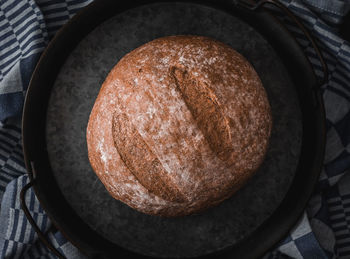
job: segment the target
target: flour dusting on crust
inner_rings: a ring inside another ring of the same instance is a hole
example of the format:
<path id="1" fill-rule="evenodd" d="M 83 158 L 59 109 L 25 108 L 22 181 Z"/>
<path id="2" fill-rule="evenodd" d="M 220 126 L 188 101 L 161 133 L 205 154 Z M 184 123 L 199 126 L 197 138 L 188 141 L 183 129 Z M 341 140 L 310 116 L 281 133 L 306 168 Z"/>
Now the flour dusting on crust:
<path id="1" fill-rule="evenodd" d="M 266 152 L 272 124 L 270 109 L 266 93 L 257 74 L 245 58 L 228 46 L 210 38 L 198 36 L 171 36 L 154 40 L 134 50 L 123 57 L 108 75 L 100 91 L 90 116 L 87 131 L 87 138 L 89 157 L 92 167 L 113 197 L 144 213 L 166 216 L 177 216 L 190 214 L 215 205 L 229 197 L 249 179 L 261 164 Z M 127 129 L 118 129 L 119 133 L 115 135 L 118 125 L 113 125 L 114 116 L 119 116 L 119 125 L 126 125 Z M 145 167 L 149 171 L 140 173 Z"/>

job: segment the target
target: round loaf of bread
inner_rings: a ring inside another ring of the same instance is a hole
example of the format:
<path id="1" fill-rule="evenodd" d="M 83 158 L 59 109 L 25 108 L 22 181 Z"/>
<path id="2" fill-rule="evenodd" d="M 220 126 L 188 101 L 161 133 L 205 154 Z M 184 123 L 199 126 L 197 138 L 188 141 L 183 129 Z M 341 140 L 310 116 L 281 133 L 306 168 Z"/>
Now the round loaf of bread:
<path id="1" fill-rule="evenodd" d="M 89 160 L 93 169 L 108 191 L 113 197 L 144 213 L 169 217 L 186 215 L 204 210 L 215 205 L 228 198 L 244 184 L 254 173 L 263 161 L 271 131 L 272 121 L 267 95 L 257 74 L 247 60 L 229 46 L 210 38 L 199 36 L 170 36 L 157 39 L 141 46 L 124 56 L 111 71 L 102 86 L 90 115 L 87 130 L 87 140 Z"/>

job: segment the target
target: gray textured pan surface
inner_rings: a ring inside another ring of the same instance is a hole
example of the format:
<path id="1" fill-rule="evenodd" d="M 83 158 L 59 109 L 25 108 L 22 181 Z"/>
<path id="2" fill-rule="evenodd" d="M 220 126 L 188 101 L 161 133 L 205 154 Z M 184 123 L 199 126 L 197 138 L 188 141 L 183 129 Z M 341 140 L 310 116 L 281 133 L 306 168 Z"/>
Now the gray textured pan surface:
<path id="1" fill-rule="evenodd" d="M 116 16 L 102 24 L 83 39 L 64 64 L 56 80 L 49 102 L 46 137 L 50 161 L 57 182 L 65 198 L 80 217 L 98 233 L 113 242 L 128 249 L 148 255 L 167 256 L 191 256 L 205 254 L 233 244 L 251 233 L 272 214 L 283 198 L 293 178 L 300 151 L 302 131 L 301 118 L 297 97 L 284 66 L 268 43 L 248 25 L 224 12 L 198 5 L 183 4 L 159 4 L 146 6 L 131 10 Z M 210 36 L 231 46 L 246 57 L 254 66 L 262 80 L 267 91 L 272 109 L 274 124 L 270 145 L 264 164 L 248 184 L 231 198 L 220 205 L 199 215 L 168 219 L 145 215 L 132 209 L 111 197 L 91 169 L 88 159 L 85 134 L 90 112 L 101 85 L 108 73 L 123 55 L 144 43 L 160 36 L 186 34 Z"/>

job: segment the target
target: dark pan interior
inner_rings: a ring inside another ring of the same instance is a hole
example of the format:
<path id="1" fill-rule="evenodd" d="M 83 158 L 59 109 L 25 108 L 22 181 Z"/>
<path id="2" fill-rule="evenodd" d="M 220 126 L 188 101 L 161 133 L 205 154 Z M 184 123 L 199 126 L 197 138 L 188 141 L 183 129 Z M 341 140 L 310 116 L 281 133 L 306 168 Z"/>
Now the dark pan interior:
<path id="1" fill-rule="evenodd" d="M 307 201 L 306 194 L 301 191 L 303 202 L 297 206 L 288 201 L 287 191 L 296 188 L 309 189 L 298 181 L 298 174 L 306 168 L 312 168 L 312 179 L 306 179 L 310 187 L 317 177 L 320 160 L 318 154 L 307 164 L 305 152 L 318 147 L 311 144 L 321 138 L 323 134 L 313 134 L 313 138 L 304 139 L 322 122 L 322 117 L 306 121 L 318 112 L 321 107 L 315 100 L 313 92 L 308 92 L 315 82 L 311 76 L 304 74 L 311 70 L 304 58 L 298 60 L 306 69 L 301 72 L 291 70 L 287 63 L 297 62 L 299 55 L 293 55 L 294 59 L 286 60 L 274 43 L 265 39 L 266 35 L 241 19 L 219 9 L 198 4 L 182 3 L 161 3 L 138 7 L 118 14 L 100 25 L 83 39 L 79 38 L 79 43 L 72 52 L 64 53 L 68 57 L 61 60 L 62 66 L 57 65 L 56 72 L 47 78 L 33 78 L 27 99 L 24 115 L 24 147 L 26 155 L 26 163 L 33 161 L 42 184 L 36 187 L 36 192 L 59 228 L 77 244 L 91 254 L 101 250 L 127 253 L 120 246 L 141 254 L 164 257 L 198 256 L 219 251 L 224 248 L 233 255 L 228 249 L 239 246 L 236 253 L 249 247 L 248 239 L 261 237 L 265 226 L 277 215 L 283 223 L 284 216 L 291 222 L 296 220 L 301 210 L 299 206 Z M 157 37 L 178 34 L 190 34 L 210 36 L 226 43 L 245 56 L 254 66 L 266 88 L 272 109 L 274 124 L 270 147 L 264 163 L 260 169 L 244 188 L 224 203 L 201 214 L 175 219 L 167 219 L 145 215 L 137 212 L 110 197 L 91 169 L 87 158 L 85 132 L 89 114 L 101 84 L 109 71 L 122 56 L 136 47 Z M 34 154 L 28 150 L 28 133 L 34 129 L 25 122 L 36 109 L 44 117 L 37 126 L 41 133 L 45 132 L 46 142 L 38 135 L 37 149 L 45 147 Z M 52 92 L 48 91 L 49 101 L 42 104 L 43 111 L 35 101 L 35 84 L 44 83 L 53 86 Z M 293 219 L 285 215 L 286 211 L 281 211 L 281 204 L 296 209 Z M 278 232 L 274 232 L 271 239 L 277 241 L 289 227 L 284 227 Z M 69 223 L 59 211 L 63 209 L 71 216 Z M 43 187 L 44 178 L 51 188 Z M 49 202 L 51 198 L 55 198 L 56 203 Z M 301 51 L 293 43 L 294 50 Z M 261 247 L 260 252 L 267 247 Z M 89 237 L 84 234 L 94 235 Z"/>
<path id="2" fill-rule="evenodd" d="M 158 256 L 196 256 L 212 252 L 233 244 L 250 233 L 272 214 L 282 200 L 291 183 L 295 173 L 300 153 L 302 131 L 300 110 L 295 89 L 283 64 L 267 41 L 249 25 L 231 15 L 213 8 L 190 4 L 154 4 L 136 8 L 118 15 L 99 26 L 80 42 L 67 59 L 56 79 L 48 105 L 46 135 L 48 153 L 54 176 L 65 198 L 79 216 L 93 229 L 109 240 L 124 247 L 144 254 Z M 247 186 L 221 205 L 199 215 L 170 219 L 145 215 L 137 212 L 109 196 L 102 184 L 91 169 L 88 158 L 86 144 L 86 128 L 90 112 L 103 81 L 109 71 L 123 55 L 144 43 L 160 36 L 189 34 L 210 36 L 228 44 L 246 57 L 254 66 L 267 90 L 272 110 L 274 124 L 268 152 L 264 164 Z"/>

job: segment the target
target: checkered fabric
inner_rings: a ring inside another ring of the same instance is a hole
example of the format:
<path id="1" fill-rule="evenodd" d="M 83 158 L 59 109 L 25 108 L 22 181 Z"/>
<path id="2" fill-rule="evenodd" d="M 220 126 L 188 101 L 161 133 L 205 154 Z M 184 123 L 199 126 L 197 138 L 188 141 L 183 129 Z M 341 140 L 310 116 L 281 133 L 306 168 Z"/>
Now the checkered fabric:
<path id="1" fill-rule="evenodd" d="M 350 56 L 350 44 L 341 38 L 338 33 L 339 26 L 350 7 L 350 2 L 346 0 L 281 0 L 289 9 L 300 18 L 317 39 L 330 70 L 329 81 L 322 88 L 322 93 L 325 104 L 327 121 L 327 141 L 324 165 L 318 184 L 303 216 L 287 237 L 276 246 L 273 251 L 267 254 L 264 258 L 350 258 Z M 88 4 L 92 0 L 0 0 L 0 200 L 2 199 L 0 210 L 0 258 L 56 258 L 39 240 L 19 207 L 19 192 L 28 181 L 24 166 L 21 145 L 20 115 L 22 108 L 24 95 L 35 65 L 42 51 L 58 29 L 80 9 Z M 41 230 L 45 232 L 54 246 L 68 258 L 84 258 L 84 256 L 55 229 L 41 207 L 32 190 L 28 190 L 26 201 L 33 216 Z M 274 14 L 283 22 L 296 37 L 313 65 L 318 76 L 322 76 L 321 66 L 310 44 L 296 26 L 279 11 L 273 10 Z"/>

